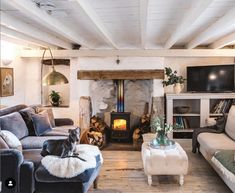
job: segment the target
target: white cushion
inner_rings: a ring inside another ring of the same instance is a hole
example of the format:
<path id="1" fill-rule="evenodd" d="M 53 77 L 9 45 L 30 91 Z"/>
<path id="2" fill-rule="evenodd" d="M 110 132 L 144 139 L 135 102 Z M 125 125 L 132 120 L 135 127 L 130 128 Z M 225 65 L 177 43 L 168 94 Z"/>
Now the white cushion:
<path id="1" fill-rule="evenodd" d="M 232 105 L 229 111 L 229 114 L 228 115 L 226 124 L 225 129 L 226 134 L 234 140 L 235 140 L 235 105 Z"/>
<path id="2" fill-rule="evenodd" d="M 6 130 L 1 130 L 0 133 L 0 135 L 4 140 L 10 148 L 17 149 L 21 151 L 22 151 L 22 147 L 21 143 L 17 137 L 11 132 Z"/>
<path id="3" fill-rule="evenodd" d="M 200 144 L 200 149 L 202 148 L 204 149 L 206 154 L 207 154 L 207 157 L 211 159 L 211 158 L 214 154 L 216 151 L 225 150 L 235 150 L 235 141 L 234 141 L 230 138 L 224 133 L 200 133 L 197 139 Z"/>

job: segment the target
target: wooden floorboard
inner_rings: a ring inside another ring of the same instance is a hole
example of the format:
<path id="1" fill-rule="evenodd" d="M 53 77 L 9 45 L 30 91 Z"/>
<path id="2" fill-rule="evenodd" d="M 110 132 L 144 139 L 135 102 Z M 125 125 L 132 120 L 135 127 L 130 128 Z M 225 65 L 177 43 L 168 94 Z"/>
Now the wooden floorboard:
<path id="1" fill-rule="evenodd" d="M 185 183 L 183 186 L 179 186 L 178 181 L 178 176 L 153 176 L 153 185 L 149 186 L 147 183 L 147 178 L 144 173 L 143 168 L 141 156 L 141 152 L 135 151 L 102 151 L 104 162 L 103 166 L 101 170 L 98 182 L 98 188 L 99 189 L 95 190 L 91 188 L 88 193 L 232 193 L 229 189 L 211 167 L 203 157 L 202 155 L 198 154 L 193 154 L 191 151 L 191 140 L 179 140 L 178 142 L 182 144 L 182 146 L 186 151 L 189 158 L 189 171 L 187 176 L 185 176 Z"/>

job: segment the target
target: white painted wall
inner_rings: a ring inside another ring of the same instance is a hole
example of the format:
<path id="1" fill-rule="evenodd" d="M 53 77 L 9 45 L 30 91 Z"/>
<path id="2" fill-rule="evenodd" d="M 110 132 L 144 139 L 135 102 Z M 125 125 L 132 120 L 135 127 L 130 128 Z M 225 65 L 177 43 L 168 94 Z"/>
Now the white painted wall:
<path id="1" fill-rule="evenodd" d="M 68 117 L 73 119 L 78 124 L 79 108 L 79 102 L 80 96 L 90 96 L 89 86 L 90 88 L 90 81 L 86 80 L 77 80 L 77 71 L 80 69 L 98 70 L 99 69 L 113 69 L 111 70 L 120 69 L 155 69 L 164 68 L 164 66 L 169 66 L 176 70 L 185 77 L 186 71 L 186 66 L 191 65 L 205 65 L 226 64 L 230 64 L 234 62 L 234 58 L 164 58 L 158 58 L 154 57 L 146 58 L 139 57 L 127 58 L 120 58 L 121 62 L 118 66 L 115 62 L 116 58 L 110 57 L 106 58 L 85 57 L 81 58 L 72 58 L 71 61 L 69 76 L 70 88 L 69 94 L 70 98 L 70 104 L 69 108 L 54 108 L 53 110 L 56 117 Z M 1 98 L 1 104 L 3 105 L 10 106 L 22 103 L 29 104 L 40 104 L 40 59 L 22 59 L 18 57 L 8 66 L 14 68 L 15 79 L 15 95 L 10 97 L 5 97 Z M 153 96 L 163 96 L 164 92 L 161 82 L 161 80 L 154 80 L 154 85 Z"/>

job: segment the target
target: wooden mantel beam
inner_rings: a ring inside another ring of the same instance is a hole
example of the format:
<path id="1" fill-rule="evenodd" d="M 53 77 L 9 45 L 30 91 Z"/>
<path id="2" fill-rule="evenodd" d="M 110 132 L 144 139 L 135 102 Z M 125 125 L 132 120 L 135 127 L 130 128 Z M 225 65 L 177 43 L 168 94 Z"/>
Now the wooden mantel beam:
<path id="1" fill-rule="evenodd" d="M 164 79 L 164 70 L 162 69 L 158 70 L 114 70 L 79 70 L 77 76 L 78 79 L 85 80 L 102 80 L 106 79 L 111 80 L 134 80 L 153 79 Z"/>
<path id="2" fill-rule="evenodd" d="M 67 58 L 88 57 L 115 57 L 118 55 L 121 57 L 235 57 L 235 49 L 178 49 L 160 50 L 162 49 L 156 50 L 144 50 L 140 49 L 132 50 L 87 50 L 83 49 L 85 50 L 52 50 L 54 58 Z M 43 51 L 44 50 L 22 50 L 20 54 L 21 57 L 26 58 L 38 57 L 42 57 Z M 45 55 L 45 57 L 50 57 L 48 51 Z"/>

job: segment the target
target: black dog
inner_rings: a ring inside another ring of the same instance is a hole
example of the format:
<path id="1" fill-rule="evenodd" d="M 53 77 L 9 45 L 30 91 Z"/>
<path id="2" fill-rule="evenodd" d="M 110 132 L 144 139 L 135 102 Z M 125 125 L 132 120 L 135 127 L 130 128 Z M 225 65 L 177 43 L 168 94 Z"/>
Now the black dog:
<path id="1" fill-rule="evenodd" d="M 48 140 L 43 143 L 43 147 L 41 153 L 41 154 L 43 157 L 47 155 L 54 155 L 62 157 L 60 158 L 71 157 L 76 157 L 82 160 L 82 161 L 86 161 L 83 159 L 78 157 L 78 154 L 75 153 L 76 147 L 76 145 L 79 141 L 80 132 L 80 128 L 76 128 L 78 129 L 70 129 L 69 131 L 69 135 L 67 139 L 53 140 Z"/>

